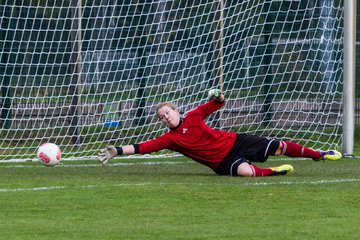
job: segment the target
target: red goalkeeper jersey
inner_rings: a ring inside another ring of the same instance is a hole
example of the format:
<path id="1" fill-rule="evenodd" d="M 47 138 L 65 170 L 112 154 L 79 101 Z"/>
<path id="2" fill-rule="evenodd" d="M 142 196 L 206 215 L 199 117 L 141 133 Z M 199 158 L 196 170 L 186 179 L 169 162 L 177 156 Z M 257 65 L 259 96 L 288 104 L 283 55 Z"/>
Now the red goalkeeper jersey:
<path id="1" fill-rule="evenodd" d="M 156 138 L 139 144 L 139 154 L 145 154 L 166 149 L 172 150 L 180 153 L 190 158 L 215 170 L 220 163 L 227 155 L 235 144 L 236 137 L 236 133 L 212 129 L 205 124 L 204 119 L 212 113 L 222 107 L 224 103 L 218 103 L 212 100 L 202 105 L 201 105 L 187 113 L 182 119 L 182 121 L 176 129 L 171 129 L 166 133 Z"/>

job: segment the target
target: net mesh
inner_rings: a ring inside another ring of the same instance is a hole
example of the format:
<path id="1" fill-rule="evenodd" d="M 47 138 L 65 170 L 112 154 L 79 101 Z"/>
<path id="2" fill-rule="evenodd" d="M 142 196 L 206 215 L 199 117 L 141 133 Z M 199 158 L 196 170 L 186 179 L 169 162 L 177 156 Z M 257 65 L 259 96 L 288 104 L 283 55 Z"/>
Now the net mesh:
<path id="1" fill-rule="evenodd" d="M 207 124 L 222 130 L 250 133 L 295 141 L 314 148 L 341 148 L 341 143 L 343 52 L 343 1 L 329 0 L 270 1 L 266 0 L 232 1 L 146 1 L 142 0 L 42 1 L 29 0 L 25 1 L 2 1 L 0 6 L 1 18 L 1 90 L 0 101 L 1 113 L 0 160 L 33 159 L 40 143 L 54 142 L 62 149 L 64 158 L 92 158 L 104 145 L 113 144 L 118 146 L 146 141 L 168 131 L 157 120 L 155 113 L 156 103 L 167 101 L 177 104 L 181 114 L 205 102 L 208 90 L 213 87 L 222 88 L 228 101 L 223 109 L 206 120 Z"/>

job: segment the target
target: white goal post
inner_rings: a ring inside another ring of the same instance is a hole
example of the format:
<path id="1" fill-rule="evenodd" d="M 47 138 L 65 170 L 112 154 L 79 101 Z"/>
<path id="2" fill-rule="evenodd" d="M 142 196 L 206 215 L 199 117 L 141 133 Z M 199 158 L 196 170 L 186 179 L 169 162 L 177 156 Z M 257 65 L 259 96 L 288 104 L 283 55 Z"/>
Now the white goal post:
<path id="1" fill-rule="evenodd" d="M 56 143 L 62 150 L 64 159 L 93 159 L 99 150 L 108 144 L 122 145 L 142 142 L 160 135 L 167 130 L 157 120 L 154 109 L 159 102 L 169 101 L 178 105 L 180 112 L 184 113 L 206 101 L 207 90 L 216 87 L 224 91 L 227 101 L 225 107 L 207 119 L 207 124 L 219 129 L 256 134 L 295 141 L 315 149 L 338 149 L 349 155 L 353 155 L 354 133 L 354 114 L 355 24 L 355 0 L 244 0 L 240 1 L 210 0 L 185 1 L 181 0 L 57 0 L 53 1 L 35 0 L 0 2 L 1 21 L 0 150 L 0 161 L 29 160 L 36 158 L 36 151 L 40 144 L 47 142 Z"/>

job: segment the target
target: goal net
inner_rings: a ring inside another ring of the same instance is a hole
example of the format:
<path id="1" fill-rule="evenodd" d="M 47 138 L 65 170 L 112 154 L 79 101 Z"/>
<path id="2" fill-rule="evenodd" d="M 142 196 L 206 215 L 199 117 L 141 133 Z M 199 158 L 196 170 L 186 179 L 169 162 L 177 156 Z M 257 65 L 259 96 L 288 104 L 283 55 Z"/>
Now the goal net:
<path id="1" fill-rule="evenodd" d="M 341 148 L 342 114 L 343 36 L 344 28 L 343 0 L 269 0 L 217 1 L 199 0 L 190 1 L 174 0 L 135 1 L 129 0 L 60 0 L 50 1 L 28 0 L 24 1 L 2 1 L 0 6 L 1 18 L 1 50 L 0 137 L 0 160 L 34 159 L 39 145 L 48 142 L 56 143 L 62 149 L 64 158 L 81 159 L 93 158 L 101 148 L 109 144 L 118 146 L 142 142 L 161 135 L 168 130 L 157 121 L 154 107 L 160 102 L 173 102 L 179 106 L 179 111 L 183 113 L 207 101 L 207 90 L 218 87 L 224 91 L 227 101 L 224 108 L 206 119 L 207 124 L 217 129 L 249 133 L 294 141 L 316 149 Z M 172 154 L 164 150 L 161 154 Z"/>

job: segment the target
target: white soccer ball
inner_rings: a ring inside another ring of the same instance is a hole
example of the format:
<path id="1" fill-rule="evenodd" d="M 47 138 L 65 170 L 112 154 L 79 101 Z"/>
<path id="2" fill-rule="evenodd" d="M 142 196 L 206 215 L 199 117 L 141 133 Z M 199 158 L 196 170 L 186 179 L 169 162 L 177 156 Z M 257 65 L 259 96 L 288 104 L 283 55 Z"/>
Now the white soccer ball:
<path id="1" fill-rule="evenodd" d="M 56 144 L 52 143 L 44 143 L 46 144 L 42 144 L 38 149 L 37 153 L 37 157 L 40 162 L 41 163 L 46 166 L 54 166 L 59 164 L 61 159 L 61 155 L 62 153 L 60 149 Z"/>

